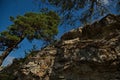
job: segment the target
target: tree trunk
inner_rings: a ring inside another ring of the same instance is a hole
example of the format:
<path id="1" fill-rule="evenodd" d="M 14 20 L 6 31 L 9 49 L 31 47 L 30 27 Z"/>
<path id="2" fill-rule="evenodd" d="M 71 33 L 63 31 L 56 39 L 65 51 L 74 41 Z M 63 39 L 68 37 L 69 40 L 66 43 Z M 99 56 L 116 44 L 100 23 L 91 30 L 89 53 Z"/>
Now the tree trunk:
<path id="1" fill-rule="evenodd" d="M 0 56 L 0 65 L 2 65 L 3 60 L 6 58 L 13 49 L 13 47 L 9 48 L 7 48 Z"/>
<path id="2" fill-rule="evenodd" d="M 21 40 L 17 42 L 15 43 L 17 44 L 12 45 L 12 46 L 7 48 L 0 56 L 0 66 L 1 66 L 4 60 L 14 48 L 16 48 L 20 42 L 23 42 L 21 41 L 25 38 L 21 38 Z"/>

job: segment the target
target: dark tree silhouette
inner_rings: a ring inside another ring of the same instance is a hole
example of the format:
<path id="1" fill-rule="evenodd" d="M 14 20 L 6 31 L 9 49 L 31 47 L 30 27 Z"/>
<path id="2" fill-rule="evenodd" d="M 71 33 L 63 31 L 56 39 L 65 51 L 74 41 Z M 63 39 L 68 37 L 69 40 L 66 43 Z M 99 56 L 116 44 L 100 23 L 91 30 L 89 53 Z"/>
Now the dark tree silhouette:
<path id="1" fill-rule="evenodd" d="M 92 17 L 97 18 L 104 15 L 105 14 L 111 13 L 110 9 L 113 8 L 118 12 L 120 12 L 120 0 L 36 0 L 36 2 L 40 1 L 44 3 L 41 4 L 47 4 L 47 5 L 49 4 L 54 6 L 55 7 L 59 8 L 57 12 L 60 14 L 61 14 L 62 18 L 62 22 L 65 23 L 67 22 L 67 24 L 73 24 L 77 21 L 79 21 L 83 23 L 90 22 Z M 44 8 L 44 5 L 42 10 L 46 10 L 44 11 L 48 10 L 46 8 L 46 5 Z M 106 2 L 110 1 L 109 2 L 109 3 Z M 49 7 L 48 8 L 49 10 Z"/>

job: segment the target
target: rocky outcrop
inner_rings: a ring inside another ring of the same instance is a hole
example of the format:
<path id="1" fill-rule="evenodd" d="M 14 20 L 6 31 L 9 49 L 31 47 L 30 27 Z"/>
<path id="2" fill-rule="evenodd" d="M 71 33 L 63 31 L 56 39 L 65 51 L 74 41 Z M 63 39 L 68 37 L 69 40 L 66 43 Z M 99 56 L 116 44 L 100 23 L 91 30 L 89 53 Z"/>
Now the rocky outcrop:
<path id="1" fill-rule="evenodd" d="M 11 80 L 120 80 L 120 16 L 111 15 L 107 15 L 106 17 L 96 23 L 96 22 L 90 25 L 86 25 L 85 27 L 76 29 L 64 34 L 61 38 L 61 40 L 57 42 L 46 47 L 39 51 L 34 51 L 31 53 L 35 55 L 29 55 L 26 59 L 20 60 L 15 60 L 13 64 L 13 65 L 10 66 L 6 68 L 1 71 L 1 74 L 5 73 L 9 74 L 13 74 Z"/>
<path id="2" fill-rule="evenodd" d="M 69 40 L 81 37 L 82 35 L 82 28 L 80 27 L 76 29 L 74 29 L 64 34 L 61 38 L 61 40 Z"/>

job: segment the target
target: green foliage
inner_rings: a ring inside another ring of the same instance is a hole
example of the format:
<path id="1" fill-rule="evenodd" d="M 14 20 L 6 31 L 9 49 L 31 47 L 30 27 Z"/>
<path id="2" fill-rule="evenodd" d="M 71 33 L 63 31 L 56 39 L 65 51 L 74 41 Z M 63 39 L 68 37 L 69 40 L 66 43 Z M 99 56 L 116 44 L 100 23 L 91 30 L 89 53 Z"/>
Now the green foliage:
<path id="1" fill-rule="evenodd" d="M 20 41 L 26 37 L 29 40 L 37 39 L 41 39 L 46 41 L 50 41 L 49 42 L 54 39 L 54 37 L 58 32 L 58 28 L 57 28 L 59 23 L 59 19 L 60 20 L 58 15 L 54 12 L 52 11 L 50 11 L 46 13 L 32 13 L 34 12 L 27 13 L 23 16 L 17 16 L 16 18 L 10 17 L 11 21 L 13 21 L 14 24 L 11 25 L 7 28 L 9 29 L 0 33 L 1 34 L 0 38 L 0 42 L 5 44 L 5 46 L 9 47 L 13 45 L 14 44 L 10 44 L 13 43 L 15 44 Z"/>
<path id="2" fill-rule="evenodd" d="M 8 42 L 9 40 L 14 41 L 19 41 L 21 39 L 19 37 L 13 34 L 14 35 L 11 34 L 7 31 L 3 31 L 2 33 L 1 31 L 1 36 L 4 36 L 6 40 L 7 38 Z"/>
<path id="3" fill-rule="evenodd" d="M 0 57 L 3 57 L 1 61 L 3 61 L 7 56 L 14 48 L 18 47 L 18 44 L 21 43 L 24 38 L 26 38 L 31 41 L 34 39 L 39 39 L 43 40 L 47 42 L 49 42 L 53 41 L 55 36 L 58 32 L 58 27 L 60 19 L 58 15 L 54 12 L 52 11 L 48 11 L 50 12 L 42 13 L 34 13 L 32 12 L 24 14 L 26 15 L 20 16 L 15 17 L 17 18 L 11 17 L 10 16 L 10 20 L 14 23 L 13 24 L 9 26 L 7 30 L 0 33 L 1 34 L 0 37 L 0 50 L 5 50 L 5 53 L 1 56 Z M 1 62 L 0 65 L 2 64 Z"/>
<path id="4" fill-rule="evenodd" d="M 13 21 L 14 19 L 14 17 L 10 16 L 10 20 Z"/>
<path id="5" fill-rule="evenodd" d="M 23 35 L 21 36 L 26 36 L 28 40 L 35 39 L 33 38 L 37 39 L 41 39 L 45 40 L 49 39 L 53 39 L 52 37 L 58 33 L 58 29 L 57 29 L 59 22 L 59 16 L 55 13 L 51 11 L 47 13 L 38 14 L 40 13 L 31 13 L 33 12 L 27 13 L 23 16 L 18 16 L 16 17 L 18 18 L 14 19 L 13 23 L 14 21 L 14 26 L 10 27 L 10 29 L 14 29 L 12 28 L 16 29 L 13 27 L 16 26 L 17 31 L 15 32 L 19 32 Z"/>

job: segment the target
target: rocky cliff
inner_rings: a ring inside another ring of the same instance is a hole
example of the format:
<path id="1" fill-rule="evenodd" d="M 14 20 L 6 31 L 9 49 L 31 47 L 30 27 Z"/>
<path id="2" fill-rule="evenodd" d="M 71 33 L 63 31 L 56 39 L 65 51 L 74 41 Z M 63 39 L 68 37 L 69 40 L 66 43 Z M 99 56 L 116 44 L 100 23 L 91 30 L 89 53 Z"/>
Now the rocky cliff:
<path id="1" fill-rule="evenodd" d="M 111 14 L 109 14 L 99 21 L 97 21 L 90 25 L 85 25 L 84 27 L 72 30 L 70 32 L 66 33 L 62 36 L 60 41 L 58 41 L 46 47 L 39 51 L 34 51 L 24 59 L 20 60 L 14 60 L 13 64 L 7 67 L 1 71 L 0 76 L 0 80 L 9 80 L 7 79 L 16 80 L 120 80 L 120 16 L 116 16 Z"/>

